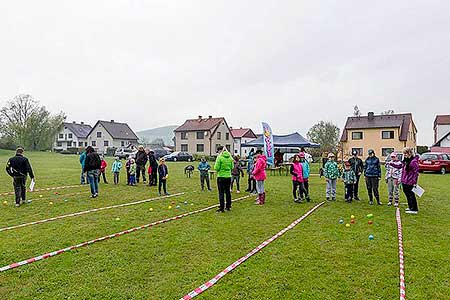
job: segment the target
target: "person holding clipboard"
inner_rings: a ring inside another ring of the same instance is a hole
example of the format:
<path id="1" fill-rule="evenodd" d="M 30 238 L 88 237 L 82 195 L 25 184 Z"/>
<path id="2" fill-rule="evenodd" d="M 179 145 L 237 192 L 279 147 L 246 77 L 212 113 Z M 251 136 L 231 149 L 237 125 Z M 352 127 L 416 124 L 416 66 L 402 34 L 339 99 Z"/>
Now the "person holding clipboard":
<path id="1" fill-rule="evenodd" d="M 23 156 L 24 149 L 20 146 L 16 151 L 16 155 L 8 160 L 6 167 L 6 171 L 13 179 L 13 183 L 15 195 L 15 206 L 18 207 L 22 204 L 28 203 L 32 202 L 26 200 L 26 181 L 28 174 L 32 180 L 32 186 L 34 186 L 34 176 L 33 171 L 28 159 Z"/>

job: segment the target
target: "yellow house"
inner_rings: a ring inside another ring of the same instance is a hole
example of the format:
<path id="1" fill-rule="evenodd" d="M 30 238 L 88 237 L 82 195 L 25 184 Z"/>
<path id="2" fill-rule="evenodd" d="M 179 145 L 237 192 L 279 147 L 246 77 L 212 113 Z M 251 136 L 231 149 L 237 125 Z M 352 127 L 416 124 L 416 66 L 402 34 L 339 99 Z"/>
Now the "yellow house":
<path id="1" fill-rule="evenodd" d="M 375 115 L 370 111 L 367 116 L 353 117 L 348 118 L 343 131 L 340 142 L 342 159 L 345 159 L 351 156 L 352 151 L 357 151 L 359 156 L 366 156 L 369 149 L 373 149 L 376 155 L 382 160 L 393 151 L 400 151 L 405 147 L 411 147 L 416 149 L 416 143 L 417 129 L 414 123 L 411 113 L 404 114 L 382 115 Z"/>

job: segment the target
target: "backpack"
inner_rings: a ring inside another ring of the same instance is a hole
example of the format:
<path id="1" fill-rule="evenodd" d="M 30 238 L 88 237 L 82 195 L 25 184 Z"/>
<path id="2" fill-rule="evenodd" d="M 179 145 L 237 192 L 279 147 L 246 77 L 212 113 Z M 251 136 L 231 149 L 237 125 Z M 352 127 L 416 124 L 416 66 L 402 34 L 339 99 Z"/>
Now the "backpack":
<path id="1" fill-rule="evenodd" d="M 100 169 L 101 167 L 101 160 L 98 154 L 97 153 L 93 153 L 89 155 L 90 157 L 89 164 L 89 168 L 93 170 Z"/>

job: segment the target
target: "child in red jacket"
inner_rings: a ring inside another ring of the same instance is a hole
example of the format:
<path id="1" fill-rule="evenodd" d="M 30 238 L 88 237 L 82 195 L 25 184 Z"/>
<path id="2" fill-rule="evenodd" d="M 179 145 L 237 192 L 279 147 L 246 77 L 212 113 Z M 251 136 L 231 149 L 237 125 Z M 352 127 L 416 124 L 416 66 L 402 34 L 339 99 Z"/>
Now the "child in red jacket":
<path id="1" fill-rule="evenodd" d="M 150 164 L 148 168 L 149 184 L 147 185 L 152 186 L 152 179 L 151 181 L 152 176 L 152 172 L 153 170 L 151 165 Z"/>
<path id="2" fill-rule="evenodd" d="M 101 162 L 100 173 L 102 176 L 105 184 L 108 184 L 106 177 L 106 171 L 107 165 L 108 165 L 103 156 L 101 156 Z M 99 184 L 100 182 L 100 177 L 101 179 L 100 174 L 98 178 Z"/>

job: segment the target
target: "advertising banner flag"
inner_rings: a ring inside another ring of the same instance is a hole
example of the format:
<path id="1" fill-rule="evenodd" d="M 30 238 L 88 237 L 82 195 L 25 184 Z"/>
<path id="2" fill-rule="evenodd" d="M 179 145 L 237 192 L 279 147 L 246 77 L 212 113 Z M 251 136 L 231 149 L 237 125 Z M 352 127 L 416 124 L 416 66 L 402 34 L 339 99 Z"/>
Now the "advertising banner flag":
<path id="1" fill-rule="evenodd" d="M 267 158 L 267 164 L 269 165 L 273 165 L 274 163 L 274 152 L 273 135 L 271 127 L 266 123 L 262 121 L 263 130 L 264 150 L 265 155 Z"/>

